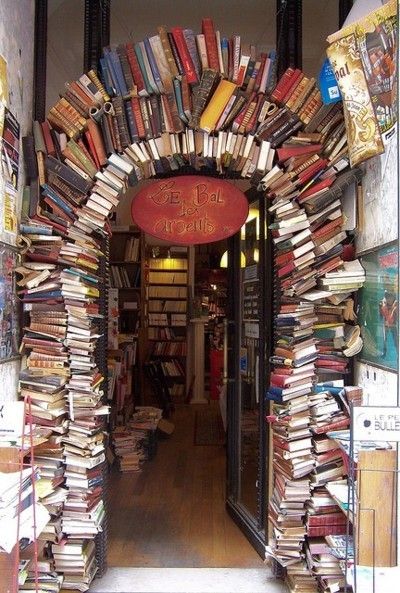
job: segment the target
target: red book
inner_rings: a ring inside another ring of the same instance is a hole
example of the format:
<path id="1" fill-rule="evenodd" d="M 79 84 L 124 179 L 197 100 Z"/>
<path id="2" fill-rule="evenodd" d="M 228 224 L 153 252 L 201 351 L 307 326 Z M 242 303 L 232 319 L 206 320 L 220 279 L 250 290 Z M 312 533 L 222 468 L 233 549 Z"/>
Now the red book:
<path id="1" fill-rule="evenodd" d="M 214 26 L 213 22 L 211 18 L 203 18 L 202 21 L 202 33 L 204 34 L 205 38 L 209 68 L 220 72 L 218 52 L 215 33 Z"/>
<path id="2" fill-rule="evenodd" d="M 346 516 L 340 511 L 332 513 L 325 513 L 318 515 L 309 515 L 308 518 L 307 523 L 309 527 L 315 526 L 328 525 L 339 525 L 346 524 Z"/>
<path id="3" fill-rule="evenodd" d="M 277 85 L 271 95 L 271 99 L 275 101 L 279 101 L 283 95 L 284 89 L 288 88 L 291 79 L 294 74 L 295 70 L 293 68 L 289 67 L 284 73 L 278 82 Z"/>
<path id="4" fill-rule="evenodd" d="M 340 216 L 340 217 L 330 222 L 319 228 L 319 229 L 312 233 L 312 240 L 316 239 L 321 238 L 328 234 L 334 230 L 337 228 L 335 227 L 341 227 L 344 221 L 343 220 L 343 216 Z"/>
<path id="5" fill-rule="evenodd" d="M 239 113 L 234 120 L 232 126 L 233 126 L 233 130 L 238 130 L 238 129 L 242 123 L 252 101 L 254 101 L 255 96 L 255 92 L 253 92 L 247 100 L 241 111 Z"/>
<path id="6" fill-rule="evenodd" d="M 278 270 L 278 277 L 280 278 L 289 274 L 296 269 L 296 267 L 294 263 L 294 261 L 292 261 L 286 264 Z"/>
<path id="7" fill-rule="evenodd" d="M 316 537 L 330 535 L 342 535 L 346 534 L 347 530 L 347 524 L 339 525 L 330 525 L 328 524 L 323 526 L 315 526 L 308 528 L 307 533 L 308 537 Z"/>
<path id="8" fill-rule="evenodd" d="M 263 94 L 259 94 L 257 98 L 257 103 L 252 116 L 251 117 L 245 129 L 245 133 L 247 134 L 256 132 L 255 131 L 257 126 L 257 120 L 263 103 L 265 98 Z"/>
<path id="9" fill-rule="evenodd" d="M 41 125 L 43 136 L 45 142 L 47 153 L 48 154 L 52 156 L 56 156 L 56 152 L 52 136 L 51 135 L 51 129 L 49 124 L 47 120 L 43 122 L 42 121 Z"/>
<path id="10" fill-rule="evenodd" d="M 290 80 L 290 82 L 288 86 L 283 93 L 281 100 L 280 99 L 281 103 L 286 103 L 292 95 L 304 76 L 303 72 L 299 69 L 296 69 L 294 74 Z"/>
<path id="11" fill-rule="evenodd" d="M 284 265 L 288 263 L 294 259 L 294 256 L 293 251 L 289 251 L 281 254 L 275 258 L 275 264 L 279 267 Z"/>
<path id="12" fill-rule="evenodd" d="M 96 151 L 94 143 L 89 130 L 85 130 L 85 133 L 84 131 L 86 141 L 89 147 L 89 150 L 95 163 L 96 168 L 100 170 L 100 165 Z"/>
<path id="13" fill-rule="evenodd" d="M 130 68 L 134 82 L 137 88 L 138 93 L 145 91 L 147 96 L 147 93 L 144 82 L 143 76 L 135 53 L 134 48 L 132 43 L 127 43 L 125 47 L 126 47 L 126 52 Z"/>
<path id="14" fill-rule="evenodd" d="M 100 166 L 104 166 L 107 161 L 107 157 L 102 134 L 98 125 L 94 120 L 88 118 L 87 123 L 87 130 L 89 133 L 94 146 L 94 151 L 93 158 L 95 155 Z"/>
<path id="15" fill-rule="evenodd" d="M 182 28 L 178 27 L 172 28 L 172 33 L 178 52 L 180 58 L 189 84 L 196 84 L 199 82 L 193 62 L 189 52 L 185 38 L 183 34 Z"/>
<path id="16" fill-rule="evenodd" d="M 277 153 L 279 162 L 283 162 L 290 158 L 304 155 L 318 153 L 322 148 L 322 144 L 310 144 L 312 145 L 298 146 L 294 145 L 292 146 L 286 146 L 277 149 Z"/>
<path id="17" fill-rule="evenodd" d="M 318 192 L 330 187 L 337 177 L 334 175 L 314 184 L 309 188 L 300 194 L 298 198 L 298 202 L 302 202 L 306 200 L 311 197 Z"/>
<path id="18" fill-rule="evenodd" d="M 145 138 L 146 136 L 144 123 L 140 106 L 140 102 L 138 97 L 132 97 L 131 100 L 132 109 L 136 124 L 139 138 Z"/>
<path id="19" fill-rule="evenodd" d="M 324 433 L 345 428 L 350 424 L 350 418 L 346 418 L 341 420 L 333 422 L 325 426 L 313 427 L 313 432 L 316 434 L 324 434 Z"/>
<path id="20" fill-rule="evenodd" d="M 299 174 L 298 179 L 302 185 L 303 184 L 312 179 L 316 174 L 327 166 L 328 162 L 324 159 L 320 159 L 314 163 L 304 171 Z"/>

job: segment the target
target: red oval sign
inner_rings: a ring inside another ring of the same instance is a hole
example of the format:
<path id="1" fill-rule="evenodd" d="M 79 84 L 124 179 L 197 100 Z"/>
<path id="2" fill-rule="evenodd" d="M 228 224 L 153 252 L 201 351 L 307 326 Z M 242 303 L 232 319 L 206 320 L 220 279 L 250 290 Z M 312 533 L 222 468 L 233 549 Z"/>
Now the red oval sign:
<path id="1" fill-rule="evenodd" d="M 245 222 L 248 215 L 249 206 L 245 194 L 229 182 L 216 178 L 189 175 L 158 180 L 146 186 L 132 199 L 132 217 L 135 223 L 144 231 L 153 236 L 175 244 L 190 245 L 214 242 L 231 236 L 237 232 Z"/>

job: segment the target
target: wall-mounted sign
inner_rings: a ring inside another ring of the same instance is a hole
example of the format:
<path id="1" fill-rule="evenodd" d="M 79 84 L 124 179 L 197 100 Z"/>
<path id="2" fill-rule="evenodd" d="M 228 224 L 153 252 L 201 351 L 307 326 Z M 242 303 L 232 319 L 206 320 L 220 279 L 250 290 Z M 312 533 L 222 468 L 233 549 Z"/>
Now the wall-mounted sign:
<path id="1" fill-rule="evenodd" d="M 216 178 L 189 175 L 158 180 L 143 188 L 134 198 L 132 202 L 132 217 L 135 223 L 144 231 L 151 235 L 174 244 L 191 245 L 214 242 L 231 236 L 237 232 L 245 222 L 248 215 L 248 202 L 246 196 L 232 183 Z"/>
<path id="2" fill-rule="evenodd" d="M 353 430 L 354 440 L 366 441 L 391 441 L 400 442 L 400 407 L 387 407 L 363 406 L 353 408 Z"/>

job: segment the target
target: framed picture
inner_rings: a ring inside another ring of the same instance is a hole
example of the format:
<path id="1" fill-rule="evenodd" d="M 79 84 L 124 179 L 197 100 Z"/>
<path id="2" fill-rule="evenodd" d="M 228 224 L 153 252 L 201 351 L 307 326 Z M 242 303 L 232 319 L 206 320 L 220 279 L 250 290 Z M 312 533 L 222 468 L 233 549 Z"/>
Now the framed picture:
<path id="1" fill-rule="evenodd" d="M 359 292 L 359 320 L 364 344 L 359 358 L 364 361 L 389 370 L 398 371 L 398 350 L 399 346 L 398 325 L 398 248 L 397 243 L 391 243 L 360 256 L 361 262 L 366 271 L 366 281 L 363 287 Z"/>
<path id="2" fill-rule="evenodd" d="M 15 248 L 4 243 L 0 242 L 0 362 L 8 361 L 18 356 L 18 344 L 19 340 L 18 327 L 19 303 L 16 292 L 15 268 L 17 267 L 19 259 L 19 255 Z"/>

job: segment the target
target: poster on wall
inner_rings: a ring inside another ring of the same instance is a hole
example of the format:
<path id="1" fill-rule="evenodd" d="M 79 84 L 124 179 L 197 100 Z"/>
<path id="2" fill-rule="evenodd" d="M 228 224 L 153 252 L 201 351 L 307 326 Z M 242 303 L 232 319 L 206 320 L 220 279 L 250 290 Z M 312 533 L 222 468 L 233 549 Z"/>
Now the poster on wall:
<path id="1" fill-rule="evenodd" d="M 0 243 L 0 362 L 10 359 L 18 355 L 18 300 L 16 295 L 15 276 L 15 269 L 18 264 L 18 253 L 7 245 Z"/>
<path id="2" fill-rule="evenodd" d="M 353 167 L 373 156 L 383 153 L 385 146 L 395 134 L 395 126 L 397 119 L 397 69 L 396 65 L 397 45 L 397 4 L 395 0 L 390 0 L 388 3 L 357 21 L 329 36 L 327 53 L 342 95 L 349 147 L 349 156 Z"/>
<path id="3" fill-rule="evenodd" d="M 390 370 L 397 370 L 398 366 L 398 280 L 398 251 L 397 244 L 393 243 L 382 247 L 361 257 L 362 264 L 366 271 L 366 280 L 364 286 L 359 292 L 360 297 L 359 320 L 364 344 L 360 356 L 362 361 L 377 365 Z"/>

